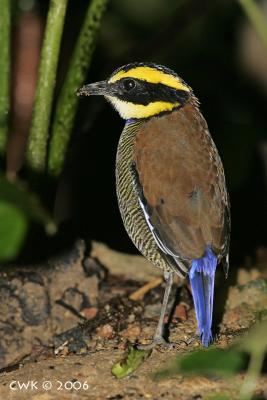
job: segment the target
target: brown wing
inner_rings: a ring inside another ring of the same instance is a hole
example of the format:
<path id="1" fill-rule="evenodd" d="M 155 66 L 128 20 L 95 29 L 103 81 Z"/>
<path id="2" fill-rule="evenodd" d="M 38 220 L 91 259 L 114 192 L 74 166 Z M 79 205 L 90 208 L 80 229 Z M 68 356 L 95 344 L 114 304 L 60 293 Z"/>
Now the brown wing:
<path id="1" fill-rule="evenodd" d="M 146 122 L 139 131 L 136 137 L 133 156 L 139 190 L 140 203 L 146 216 L 149 225 L 160 248 L 167 254 L 186 261 L 203 256 L 207 245 L 211 245 L 215 253 L 219 258 L 226 257 L 228 252 L 229 233 L 230 227 L 228 198 L 222 164 L 216 148 L 210 136 L 205 120 L 194 105 L 188 104 L 179 110 L 159 118 L 153 118 Z"/>

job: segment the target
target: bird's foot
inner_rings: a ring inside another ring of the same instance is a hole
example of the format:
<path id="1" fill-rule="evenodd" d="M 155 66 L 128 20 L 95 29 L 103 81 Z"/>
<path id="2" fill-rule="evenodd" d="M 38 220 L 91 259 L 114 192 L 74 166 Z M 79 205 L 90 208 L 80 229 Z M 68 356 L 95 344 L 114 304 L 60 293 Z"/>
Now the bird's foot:
<path id="1" fill-rule="evenodd" d="M 182 341 L 184 343 L 188 346 L 189 346 L 195 342 L 195 341 L 199 341 L 200 337 L 199 339 L 199 334 L 195 334 L 195 335 L 190 338 L 190 339 Z"/>
<path id="2" fill-rule="evenodd" d="M 137 344 L 137 349 L 140 350 L 151 350 L 157 346 L 160 345 L 167 349 L 172 349 L 175 347 L 175 343 L 171 343 L 166 340 L 163 336 L 155 336 L 152 342 L 148 344 L 143 345 L 141 344 Z"/>

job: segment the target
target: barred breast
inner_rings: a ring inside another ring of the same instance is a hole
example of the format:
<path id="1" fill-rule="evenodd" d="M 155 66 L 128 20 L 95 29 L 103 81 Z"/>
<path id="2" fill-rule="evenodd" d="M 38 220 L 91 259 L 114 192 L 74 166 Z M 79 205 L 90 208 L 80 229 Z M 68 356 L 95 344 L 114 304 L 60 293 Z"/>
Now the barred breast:
<path id="1" fill-rule="evenodd" d="M 142 121 L 134 123 L 126 124 L 119 141 L 116 160 L 116 186 L 119 208 L 126 231 L 137 248 L 153 265 L 167 271 L 171 269 L 163 257 L 148 226 L 144 215 L 138 200 L 138 196 L 135 190 L 131 167 L 133 159 L 133 150 L 135 138 L 138 131 L 142 125 Z"/>

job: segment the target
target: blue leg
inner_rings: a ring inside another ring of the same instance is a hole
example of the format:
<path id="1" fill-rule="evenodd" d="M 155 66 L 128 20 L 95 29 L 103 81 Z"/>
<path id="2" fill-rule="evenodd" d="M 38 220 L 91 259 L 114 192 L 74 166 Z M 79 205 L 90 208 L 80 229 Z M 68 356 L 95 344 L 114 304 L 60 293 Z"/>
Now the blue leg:
<path id="1" fill-rule="evenodd" d="M 212 332 L 211 332 L 213 308 L 214 286 L 214 282 L 217 263 L 217 258 L 212 251 L 210 247 L 207 247 L 205 255 L 199 259 L 194 259 L 189 273 L 189 277 L 192 290 L 193 297 L 199 332 L 203 346 L 207 347 L 212 340 Z"/>

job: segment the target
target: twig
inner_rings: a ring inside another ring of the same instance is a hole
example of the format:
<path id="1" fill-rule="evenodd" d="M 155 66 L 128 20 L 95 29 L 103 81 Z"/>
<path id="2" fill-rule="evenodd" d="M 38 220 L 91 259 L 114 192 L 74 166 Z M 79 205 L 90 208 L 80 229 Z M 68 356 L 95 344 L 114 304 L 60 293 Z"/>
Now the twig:
<path id="1" fill-rule="evenodd" d="M 60 46 L 63 28 L 67 4 L 68 0 L 50 0 L 50 3 L 47 20 L 39 70 L 39 74 L 37 86 L 32 120 L 27 152 L 27 163 L 30 168 L 35 171 L 43 172 L 45 168 L 47 148 L 48 134 L 52 104 L 56 75 Z"/>
<path id="2" fill-rule="evenodd" d="M 10 0 L 0 0 L 0 47 L 1 51 L 0 62 L 0 155 L 3 155 L 5 150 L 8 131 L 8 123 L 9 109 L 10 95 L 9 91 L 10 81 L 10 28 L 11 8 L 11 4 Z"/>
<path id="3" fill-rule="evenodd" d="M 75 94 L 77 90 L 84 82 L 89 65 L 90 66 L 95 46 L 97 36 L 108 0 L 92 0 L 88 8 L 82 28 L 71 59 L 69 68 L 57 103 L 54 120 L 52 128 L 52 133 L 48 159 L 48 170 L 50 174 L 55 176 L 59 175 L 62 169 L 64 162 L 66 150 L 68 145 L 78 103 L 78 99 Z"/>
<path id="4" fill-rule="evenodd" d="M 267 51 L 267 22 L 265 17 L 264 19 L 264 15 L 260 8 L 259 8 L 254 0 L 238 0 L 239 2 L 242 6 L 244 10 L 244 11 L 251 22 L 255 30 L 261 39 Z"/>
<path id="5" fill-rule="evenodd" d="M 156 278 L 150 281 L 146 284 L 134 292 L 129 296 L 130 299 L 135 301 L 140 300 L 142 300 L 145 295 L 146 294 L 152 289 L 153 289 L 158 286 L 163 282 L 163 277 L 158 277 L 160 278 Z"/>

